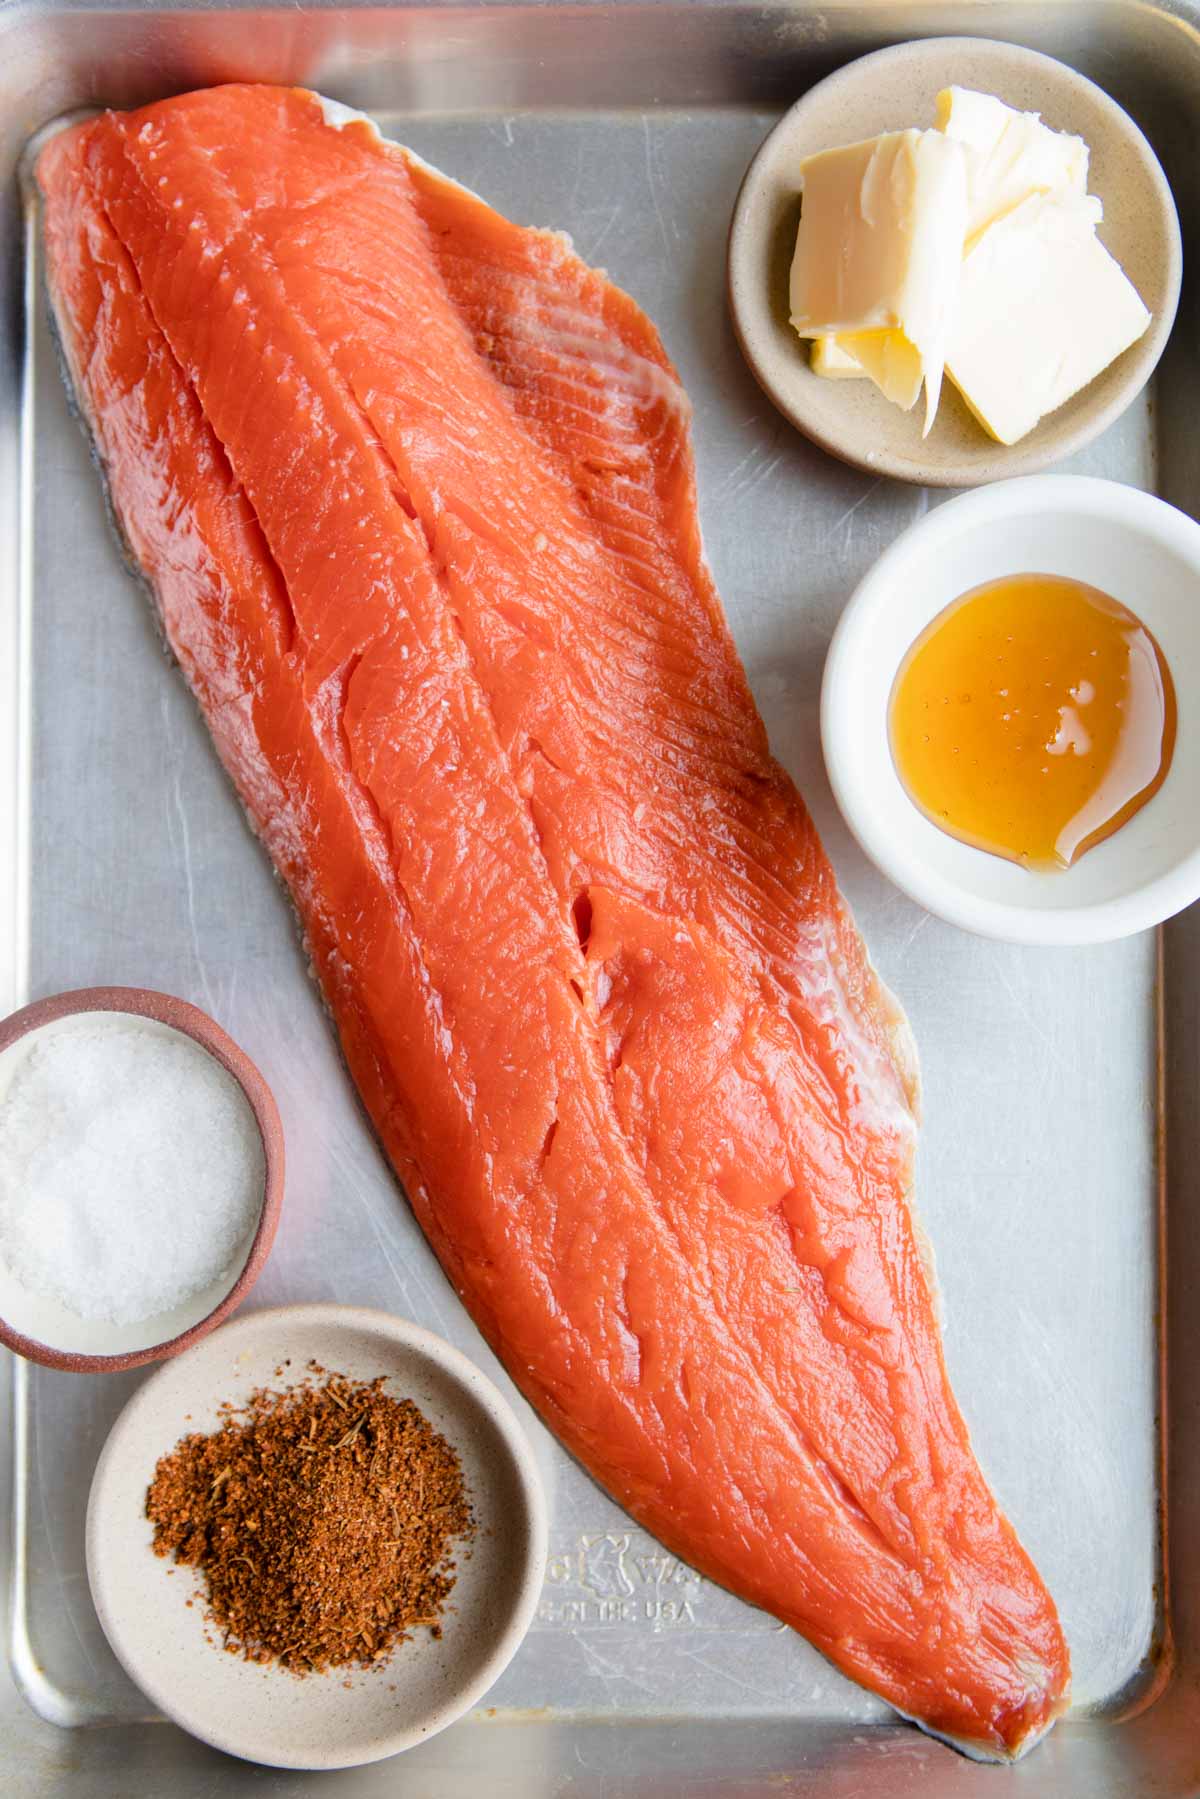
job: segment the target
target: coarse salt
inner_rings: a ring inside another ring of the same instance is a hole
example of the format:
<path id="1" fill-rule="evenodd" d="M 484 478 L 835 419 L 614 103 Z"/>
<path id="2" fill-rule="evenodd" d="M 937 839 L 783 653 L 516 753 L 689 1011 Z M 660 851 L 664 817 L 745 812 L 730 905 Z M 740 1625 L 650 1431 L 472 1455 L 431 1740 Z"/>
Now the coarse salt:
<path id="1" fill-rule="evenodd" d="M 192 1038 L 161 1023 L 123 1014 L 87 1014 L 58 1022 L 13 1045 L 0 1062 L 16 1061 L 6 1087 L 0 1077 L 0 1258 L 21 1285 L 85 1318 L 129 1325 L 171 1310 L 232 1271 L 261 1210 L 266 1172 L 261 1136 L 250 1104 L 234 1078 Z"/>

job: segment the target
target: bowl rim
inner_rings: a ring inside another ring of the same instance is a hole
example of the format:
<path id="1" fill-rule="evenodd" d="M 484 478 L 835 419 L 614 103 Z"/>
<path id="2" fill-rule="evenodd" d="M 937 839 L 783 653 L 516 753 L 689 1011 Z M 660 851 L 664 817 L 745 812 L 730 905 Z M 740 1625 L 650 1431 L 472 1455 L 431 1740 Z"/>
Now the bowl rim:
<path id="1" fill-rule="evenodd" d="M 219 1733 L 199 1729 L 164 1689 L 139 1666 L 131 1666 L 109 1632 L 109 1611 L 93 1569 L 101 1563 L 98 1514 L 105 1474 L 124 1448 L 124 1439 L 155 1387 L 179 1376 L 178 1361 L 157 1369 L 128 1399 L 115 1420 L 101 1450 L 89 1490 L 85 1529 L 85 1548 L 89 1588 L 105 1637 L 128 1674 L 159 1708 L 189 1733 L 223 1752 L 262 1765 L 314 1772 L 368 1765 L 419 1745 L 465 1715 L 501 1676 L 529 1632 L 540 1598 L 549 1548 L 549 1506 L 537 1452 L 513 1406 L 494 1380 L 464 1352 L 426 1327 L 381 1309 L 319 1300 L 260 1309 L 243 1316 L 222 1332 L 232 1353 L 240 1335 L 268 1333 L 282 1321 L 288 1328 L 345 1329 L 381 1336 L 440 1370 L 471 1398 L 498 1431 L 512 1459 L 528 1522 L 520 1581 L 514 1602 L 489 1652 L 474 1675 L 431 1709 L 424 1721 L 382 1736 L 368 1755 L 345 1760 L 337 1750 L 317 1760 L 264 1762 Z"/>
<path id="2" fill-rule="evenodd" d="M 1155 149 L 1136 121 L 1106 89 L 1062 59 L 1006 39 L 960 33 L 906 39 L 871 51 L 839 66 L 803 92 L 771 128 L 750 161 L 736 194 L 726 245 L 726 293 L 734 334 L 750 371 L 768 398 L 800 433 L 838 461 L 872 475 L 930 487 L 967 488 L 1030 477 L 1082 450 L 1128 409 L 1152 377 L 1167 346 L 1179 306 L 1182 283 L 1182 234 L 1174 194 Z M 1108 402 L 1085 414 L 1060 440 L 1038 447 L 1033 443 L 1044 420 L 1021 442 L 1010 447 L 994 442 L 989 459 L 977 473 L 961 467 L 922 464 L 920 446 L 914 458 L 872 444 L 856 449 L 854 442 L 814 420 L 772 376 L 757 344 L 757 328 L 742 302 L 743 269 L 753 240 L 753 206 L 773 144 L 818 94 L 825 98 L 880 64 L 916 54 L 942 53 L 969 48 L 977 54 L 998 50 L 1036 66 L 1046 65 L 1085 86 L 1141 155 L 1162 204 L 1170 241 L 1164 277 L 1167 299 L 1141 337 L 1126 353 L 1136 358 Z"/>
<path id="3" fill-rule="evenodd" d="M 282 1205 L 285 1163 L 283 1129 L 274 1095 L 258 1067 L 214 1019 L 190 1002 L 154 989 L 112 985 L 68 990 L 31 1002 L 0 1021 L 0 1056 L 24 1037 L 59 1019 L 97 1012 L 114 1012 L 147 1018 L 180 1031 L 204 1049 L 234 1078 L 250 1105 L 262 1143 L 264 1158 L 263 1195 L 256 1230 L 248 1253 L 234 1284 L 209 1313 L 172 1338 L 143 1348 L 102 1355 L 63 1350 L 22 1333 L 0 1315 L 0 1343 L 26 1360 L 69 1372 L 88 1373 L 121 1371 L 178 1355 L 216 1327 L 234 1311 L 254 1285 L 272 1249 Z"/>
<path id="4" fill-rule="evenodd" d="M 846 779 L 847 755 L 855 731 L 854 672 L 871 635 L 871 623 L 887 606 L 915 545 L 936 546 L 938 539 L 999 518 L 1073 512 L 1087 516 L 1102 515 L 1108 523 L 1176 551 L 1200 569 L 1200 523 L 1156 495 L 1126 484 L 1092 476 L 1037 474 L 984 485 L 945 501 L 902 532 L 871 566 L 846 603 L 829 645 L 821 686 L 820 733 L 826 771 L 840 814 L 865 855 L 894 885 L 929 912 L 978 936 L 1025 945 L 1068 947 L 1109 942 L 1161 924 L 1200 897 L 1200 838 L 1161 874 L 1126 893 L 1093 902 L 1045 909 L 974 895 L 957 883 L 898 853 L 879 802 L 858 782 Z"/>

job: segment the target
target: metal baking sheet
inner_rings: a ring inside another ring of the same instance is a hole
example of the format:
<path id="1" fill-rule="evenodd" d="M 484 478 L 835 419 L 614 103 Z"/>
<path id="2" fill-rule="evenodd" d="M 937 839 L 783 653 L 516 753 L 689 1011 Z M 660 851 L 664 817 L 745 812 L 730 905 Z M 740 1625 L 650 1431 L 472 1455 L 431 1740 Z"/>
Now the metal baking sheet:
<path id="1" fill-rule="evenodd" d="M 1170 1388 L 1200 1366 L 1192 1305 L 1168 1305 L 1175 1354 L 1163 1357 L 1163 1225 L 1169 1222 L 1173 1281 L 1197 1265 L 1193 994 L 1200 950 L 1197 920 L 1099 950 L 1042 952 L 979 942 L 927 917 L 866 866 L 834 813 L 821 766 L 815 708 L 825 645 L 846 595 L 884 546 L 938 497 L 843 469 L 799 438 L 755 387 L 732 341 L 722 290 L 724 234 L 740 175 L 783 104 L 830 66 L 886 38 L 965 27 L 962 9 L 926 5 L 907 18 L 881 4 L 831 12 L 696 4 L 574 8 L 493 6 L 250 13 L 20 5 L 0 11 L 0 76 L 10 148 L 59 111 L 99 100 L 123 104 L 228 75 L 302 79 L 377 115 L 383 128 L 517 218 L 563 228 L 656 318 L 693 401 L 705 543 L 774 746 L 809 800 L 881 972 L 906 1003 L 922 1053 L 927 1107 L 917 1197 L 937 1253 L 947 1315 L 946 1356 L 984 1468 L 1057 1598 L 1073 1651 L 1077 1715 L 1024 1767 L 1021 1784 L 1039 1795 L 1198 1792 L 1196 1482 L 1169 1495 L 1163 1484 L 1164 1431 L 1171 1418 L 1177 1483 L 1196 1462 L 1200 1422 Z M 2 567 L 0 796 L 0 996 L 7 1005 L 91 981 L 143 983 L 186 995 L 216 1015 L 262 1067 L 279 1099 L 288 1144 L 289 1188 L 276 1249 L 250 1303 L 329 1298 L 378 1305 L 426 1323 L 460 1345 L 507 1388 L 538 1444 L 552 1504 L 552 1554 L 535 1629 L 478 1716 L 404 1760 L 420 1793 L 692 1793 L 702 1771 L 714 1794 L 774 1791 L 967 1793 L 996 1778 L 903 1727 L 790 1632 L 696 1576 L 629 1523 L 542 1429 L 465 1318 L 365 1128 L 301 957 L 291 916 L 225 782 L 180 676 L 166 664 L 146 604 L 116 555 L 84 441 L 68 415 L 43 314 L 34 221 L 12 211 L 6 263 L 25 278 L 13 320 L 25 367 L 4 411 Z M 108 1651 L 88 1599 L 81 1538 L 89 1478 L 107 1427 L 141 1376 L 79 1377 L 13 1364 L 10 1682 L 0 1697 L 0 1772 L 5 1793 L 301 1792 L 304 1776 L 264 1775 L 213 1755 L 155 1718 Z M 1130 5 L 989 10 L 989 28 L 1065 55 L 1131 104 L 1168 163 L 1189 235 L 1196 211 L 1186 157 L 1200 114 L 1200 42 L 1191 12 Z M 1200 498 L 1189 413 L 1200 401 L 1193 295 L 1159 383 L 1071 468 L 1161 490 L 1178 503 Z M 399 1777 L 393 1768 L 328 1777 L 349 1794 L 384 1792 Z M 1171 1519 L 1175 1574 L 1170 1618 L 1163 1518 Z"/>

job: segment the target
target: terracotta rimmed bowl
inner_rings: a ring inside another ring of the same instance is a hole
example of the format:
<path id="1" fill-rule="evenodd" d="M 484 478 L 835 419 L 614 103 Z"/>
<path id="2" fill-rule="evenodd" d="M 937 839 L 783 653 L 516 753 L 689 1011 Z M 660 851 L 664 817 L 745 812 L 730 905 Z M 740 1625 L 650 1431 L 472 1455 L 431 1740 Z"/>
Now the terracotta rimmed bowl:
<path id="1" fill-rule="evenodd" d="M 160 1710 L 194 1735 L 226 1753 L 271 1766 L 304 1769 L 344 1768 L 379 1760 L 425 1741 L 476 1705 L 518 1651 L 540 1598 L 547 1551 L 547 1507 L 535 1453 L 508 1400 L 466 1356 L 431 1332 L 381 1311 L 324 1303 L 259 1311 L 236 1320 L 149 1378 L 121 1412 L 97 1463 L 86 1518 L 86 1555 L 91 1592 L 104 1633 L 127 1672 Z M 186 1433 L 216 1428 L 222 1403 L 243 1404 L 256 1387 L 290 1385 L 304 1378 L 310 1361 L 359 1381 L 383 1376 L 391 1396 L 411 1399 L 458 1453 L 476 1526 L 471 1542 L 454 1550 L 456 1576 L 438 1638 L 420 1628 L 377 1667 L 300 1675 L 222 1651 L 220 1632 L 205 1624 L 202 1583 L 194 1570 L 155 1556 L 144 1502 L 157 1462 Z"/>
<path id="2" fill-rule="evenodd" d="M 774 128 L 750 165 L 735 205 L 728 248 L 728 291 L 735 331 L 752 370 L 771 399 L 798 429 L 831 454 L 872 473 L 935 486 L 969 486 L 1039 471 L 1084 447 L 1121 414 L 1143 389 L 1164 350 L 1177 309 L 1182 273 L 1181 231 L 1171 190 L 1150 144 L 1129 115 L 1104 91 L 1064 63 L 1018 45 L 984 38 L 940 37 L 899 44 L 857 59 L 810 89 Z M 934 428 L 922 439 L 923 406 L 903 413 L 866 380 L 830 380 L 811 371 L 807 350 L 788 323 L 788 277 L 800 210 L 796 170 L 804 156 L 891 130 L 934 124 L 936 94 L 949 84 L 990 92 L 1017 109 L 1038 112 L 1051 128 L 1082 135 L 1091 150 L 1089 188 L 1105 206 L 1099 237 L 1122 265 L 1153 317 L 1145 334 L 1089 385 L 1012 447 L 988 438 L 947 380 Z"/>
<path id="3" fill-rule="evenodd" d="M 252 1288 L 270 1252 L 278 1222 L 284 1186 L 283 1132 L 273 1095 L 259 1070 L 213 1019 L 188 1002 L 146 988 L 98 987 L 67 992 L 35 1002 L 0 1022 L 0 1096 L 10 1068 L 33 1037 L 84 1014 L 134 1015 L 191 1038 L 233 1077 L 249 1105 L 262 1140 L 264 1179 L 261 1207 L 228 1272 L 179 1306 L 133 1324 L 119 1325 L 78 1316 L 56 1301 L 31 1292 L 0 1262 L 0 1342 L 23 1357 L 49 1366 L 76 1372 L 100 1372 L 129 1368 L 181 1353 L 229 1316 Z"/>

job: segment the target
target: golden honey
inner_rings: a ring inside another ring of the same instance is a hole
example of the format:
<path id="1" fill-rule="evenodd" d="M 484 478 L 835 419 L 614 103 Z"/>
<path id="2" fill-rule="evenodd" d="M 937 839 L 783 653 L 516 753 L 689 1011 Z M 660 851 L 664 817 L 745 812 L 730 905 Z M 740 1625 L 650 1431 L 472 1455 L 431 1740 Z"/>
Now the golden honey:
<path id="1" fill-rule="evenodd" d="M 967 592 L 936 617 L 909 650 L 893 685 L 889 710 L 890 743 L 896 770 L 911 799 L 936 825 L 964 842 L 1035 869 L 1065 868 L 1113 833 L 1153 797 L 1169 771 L 1176 736 L 1176 701 L 1170 672 L 1157 642 L 1129 609 L 1095 587 L 1059 576 L 1028 574 L 995 580 Z"/>

